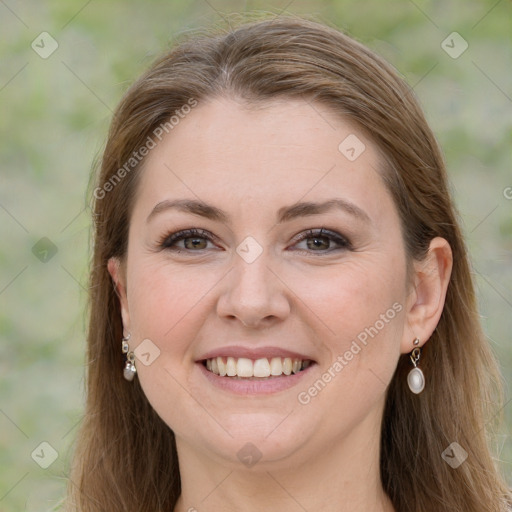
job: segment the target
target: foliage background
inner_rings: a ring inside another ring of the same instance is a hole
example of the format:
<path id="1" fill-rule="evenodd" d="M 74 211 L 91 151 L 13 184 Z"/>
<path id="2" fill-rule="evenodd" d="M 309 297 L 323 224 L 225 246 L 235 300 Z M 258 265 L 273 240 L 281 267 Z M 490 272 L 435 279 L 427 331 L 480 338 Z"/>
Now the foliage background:
<path id="1" fill-rule="evenodd" d="M 175 0 L 171 1 L 71 0 L 66 1 L 0 0 L 0 130 L 1 185 L 0 190 L 0 444 L 0 512 L 50 510 L 63 495 L 73 439 L 82 414 L 83 395 L 85 306 L 90 219 L 85 197 L 92 161 L 101 150 L 112 111 L 125 89 L 178 34 L 221 22 L 227 13 L 260 10 L 311 15 L 340 27 L 388 59 L 414 89 L 445 152 L 453 190 L 472 257 L 483 324 L 501 365 L 505 383 L 505 426 L 495 440 L 495 454 L 512 486 L 512 343 L 512 188 L 510 157 L 512 98 L 511 51 L 511 4 L 506 0 L 373 0 L 275 1 Z M 30 456 L 43 440 L 51 444 L 60 456 L 47 470 L 40 468 Z M 43 30 L 51 34 L 60 46 L 48 59 L 42 59 L 30 46 Z M 470 44 L 460 58 L 452 59 L 441 47 L 441 42 L 455 30 Z M 34 254 L 33 247 L 43 237 L 49 238 L 59 251 L 45 263 Z"/>

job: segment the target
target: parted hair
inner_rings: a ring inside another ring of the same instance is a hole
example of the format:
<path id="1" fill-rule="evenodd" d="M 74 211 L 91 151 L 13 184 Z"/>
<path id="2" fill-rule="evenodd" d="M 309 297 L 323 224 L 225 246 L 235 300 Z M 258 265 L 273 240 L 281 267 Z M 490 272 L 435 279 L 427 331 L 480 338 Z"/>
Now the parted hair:
<path id="1" fill-rule="evenodd" d="M 380 440 L 380 472 L 382 485 L 398 512 L 504 512 L 512 503 L 510 492 L 492 454 L 489 442 L 502 399 L 502 384 L 497 364 L 480 324 L 468 255 L 450 193 L 442 154 L 411 88 L 388 62 L 335 27 L 298 16 L 276 16 L 237 21 L 236 26 L 184 36 L 127 89 L 114 114 L 93 185 L 109 192 L 91 195 L 93 222 L 88 311 L 85 415 L 74 448 L 66 508 L 70 512 L 172 512 L 180 493 L 180 476 L 174 434 L 151 407 L 138 381 L 128 382 L 123 378 L 122 325 L 119 301 L 106 266 L 109 258 L 126 256 L 130 217 L 144 158 L 111 187 L 104 187 L 158 128 L 192 99 L 198 102 L 215 97 L 237 98 L 253 104 L 274 99 L 299 98 L 322 105 L 358 126 L 373 142 L 381 155 L 381 174 L 399 212 L 408 262 L 423 260 L 434 236 L 448 240 L 453 254 L 453 267 L 443 312 L 434 333 L 424 347 L 421 362 L 428 383 L 421 395 L 413 395 L 407 387 L 407 374 L 411 366 L 407 355 L 401 356 L 387 391 Z M 454 440 L 468 452 L 468 458 L 455 470 L 440 456 Z"/>

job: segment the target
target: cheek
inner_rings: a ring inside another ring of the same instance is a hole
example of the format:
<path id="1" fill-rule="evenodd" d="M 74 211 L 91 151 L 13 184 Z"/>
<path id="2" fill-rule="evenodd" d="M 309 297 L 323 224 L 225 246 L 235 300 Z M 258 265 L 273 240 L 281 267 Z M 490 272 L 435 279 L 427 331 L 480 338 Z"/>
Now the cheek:
<path id="1" fill-rule="evenodd" d="M 176 270 L 164 262 L 153 264 L 147 261 L 141 261 L 140 265 L 134 267 L 128 277 L 131 287 L 128 291 L 128 300 L 132 324 L 144 335 L 151 335 L 158 339 L 162 340 L 167 337 L 184 322 L 186 316 L 192 313 L 193 309 L 200 304 L 201 299 L 204 295 L 208 282 L 197 279 L 194 271 L 185 269 Z"/>
<path id="2" fill-rule="evenodd" d="M 193 268 L 184 265 L 178 269 L 167 261 L 152 262 L 141 258 L 140 263 L 129 270 L 128 281 L 131 285 L 128 291 L 128 301 L 133 339 L 136 344 L 147 338 L 158 347 L 160 355 L 151 367 L 151 373 L 159 370 L 168 371 L 177 376 L 184 376 L 191 363 L 195 339 L 202 328 L 208 313 L 213 307 L 211 300 L 215 291 L 215 286 L 223 276 L 221 269 L 210 268 L 206 265 Z M 141 378 L 147 370 L 145 367 L 141 367 Z"/>
<path id="3" fill-rule="evenodd" d="M 304 293 L 312 307 L 326 326 L 331 338 L 338 339 L 341 347 L 349 340 L 354 339 L 367 328 L 376 324 L 379 331 L 396 331 L 403 319 L 401 315 L 396 314 L 398 309 L 404 310 L 405 271 L 403 269 L 403 263 L 392 257 L 379 261 L 369 255 L 340 266 L 336 271 L 326 272 L 324 278 L 305 280 Z"/>
<path id="4" fill-rule="evenodd" d="M 179 425 L 182 413 L 187 410 L 186 416 L 193 414 L 191 410 L 196 404 L 190 397 L 187 384 L 187 376 L 191 366 L 191 348 L 204 320 L 202 313 L 207 304 L 207 291 L 213 287 L 217 279 L 213 279 L 212 272 L 200 272 L 190 269 L 176 271 L 166 262 L 151 263 L 146 260 L 130 269 L 128 278 L 131 288 L 128 293 L 128 299 L 134 344 L 133 348 L 143 340 L 149 339 L 154 346 L 149 352 L 158 354 L 147 366 L 142 358 L 136 360 L 137 376 L 147 398 L 157 412 L 168 425 Z"/>
<path id="5" fill-rule="evenodd" d="M 318 406 L 329 408 L 335 403 L 342 406 L 335 415 L 338 421 L 344 421 L 346 410 L 351 409 L 357 418 L 357 409 L 362 413 L 382 396 L 395 370 L 400 353 L 400 344 L 404 322 L 405 259 L 395 253 L 383 258 L 381 254 L 362 257 L 347 264 L 321 281 L 310 285 L 307 292 L 308 298 L 322 322 L 329 327 L 321 331 L 327 333 L 321 340 L 327 355 L 322 365 L 322 380 L 326 384 L 324 392 L 323 383 L 308 383 L 316 389 L 304 389 L 303 401 L 315 400 Z"/>

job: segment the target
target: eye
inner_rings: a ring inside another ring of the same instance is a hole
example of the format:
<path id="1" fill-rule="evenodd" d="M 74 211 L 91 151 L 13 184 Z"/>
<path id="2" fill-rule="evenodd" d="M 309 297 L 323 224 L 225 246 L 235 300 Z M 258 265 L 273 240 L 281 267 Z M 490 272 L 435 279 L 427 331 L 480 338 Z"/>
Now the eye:
<path id="1" fill-rule="evenodd" d="M 341 250 L 352 250 L 352 246 L 349 240 L 338 233 L 323 228 L 314 230 L 308 230 L 295 237 L 295 247 L 298 247 L 300 243 L 304 242 L 307 249 L 299 248 L 294 250 L 311 254 L 312 252 L 321 255 L 327 254 Z M 214 243 L 217 239 L 213 234 L 205 230 L 192 228 L 165 235 L 158 243 L 158 248 L 179 252 L 200 252 L 209 248 L 208 242 Z M 183 245 L 178 245 L 179 242 L 183 242 Z M 331 247 L 334 243 L 337 247 Z"/>
<path id="2" fill-rule="evenodd" d="M 335 232 L 322 228 L 318 230 L 307 230 L 296 237 L 297 242 L 305 242 L 307 250 L 305 252 L 312 252 L 319 253 L 319 255 L 329 253 L 340 250 L 351 250 L 352 246 L 349 240 L 345 237 Z M 331 248 L 332 243 L 337 244 L 338 248 Z M 298 249 L 299 251 L 303 251 L 305 249 Z"/>
<path id="3" fill-rule="evenodd" d="M 207 231 L 192 228 L 165 235 L 158 243 L 159 247 L 162 249 L 172 250 L 178 252 L 182 252 L 180 249 L 192 252 L 198 252 L 208 248 L 207 246 L 208 242 L 214 242 L 215 238 L 212 234 Z M 177 246 L 177 243 L 183 241 L 183 246 Z"/>

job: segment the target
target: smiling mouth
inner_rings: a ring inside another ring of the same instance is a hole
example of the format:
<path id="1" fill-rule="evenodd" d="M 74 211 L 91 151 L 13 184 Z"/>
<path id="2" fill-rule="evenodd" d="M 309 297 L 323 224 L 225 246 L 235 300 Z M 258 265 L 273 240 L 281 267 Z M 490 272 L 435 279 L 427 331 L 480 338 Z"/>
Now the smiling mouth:
<path id="1" fill-rule="evenodd" d="M 265 379 L 291 375 L 299 373 L 315 363 L 311 360 L 305 360 L 287 357 L 262 358 L 255 360 L 247 358 L 221 357 L 215 357 L 201 361 L 207 370 L 221 377 L 227 377 L 235 379 Z"/>

